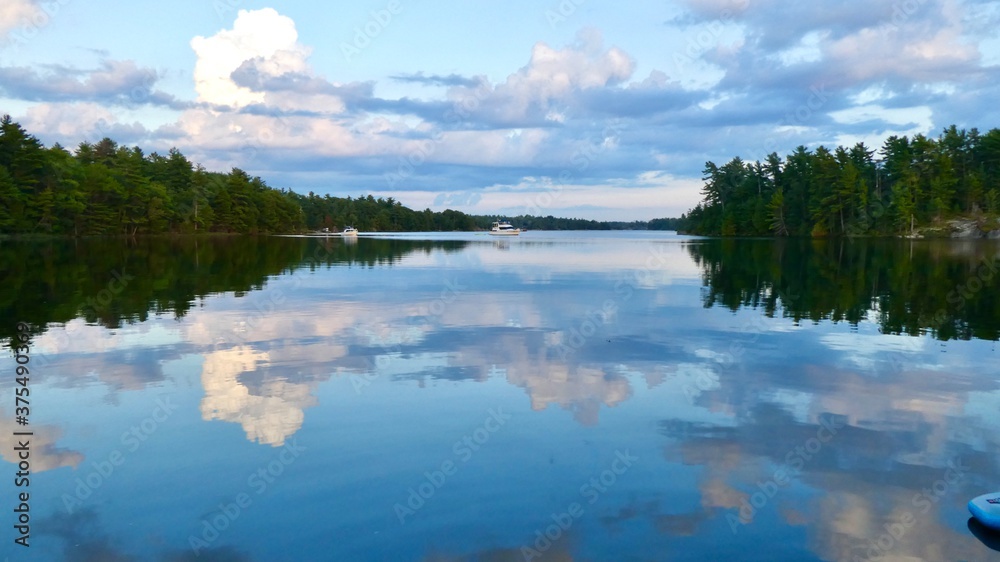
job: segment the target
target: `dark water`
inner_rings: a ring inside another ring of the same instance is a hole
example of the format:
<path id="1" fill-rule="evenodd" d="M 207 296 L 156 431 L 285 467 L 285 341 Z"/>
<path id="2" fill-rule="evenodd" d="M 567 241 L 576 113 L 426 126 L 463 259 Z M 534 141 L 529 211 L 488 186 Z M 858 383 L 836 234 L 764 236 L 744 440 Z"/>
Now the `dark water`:
<path id="1" fill-rule="evenodd" d="M 527 233 L 511 241 L 478 235 L 410 235 L 379 239 L 249 238 L 22 243 L 0 242 L 0 338 L 8 342 L 0 364 L 3 541 L 0 554 L 14 560 L 658 561 L 669 560 L 986 560 L 997 555 L 997 537 L 969 523 L 967 499 L 1000 488 L 997 444 L 1000 439 L 1000 281 L 998 244 L 912 241 L 849 242 L 700 240 L 661 233 Z M 14 357 L 8 348 L 22 321 L 30 325 L 31 548 L 13 544 L 17 487 Z"/>

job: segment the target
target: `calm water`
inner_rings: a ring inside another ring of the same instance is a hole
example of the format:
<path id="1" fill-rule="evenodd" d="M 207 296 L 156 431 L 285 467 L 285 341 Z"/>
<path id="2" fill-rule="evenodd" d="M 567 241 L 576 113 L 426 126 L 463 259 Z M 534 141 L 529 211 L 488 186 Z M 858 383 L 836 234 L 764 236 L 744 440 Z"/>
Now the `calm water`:
<path id="1" fill-rule="evenodd" d="M 914 242 L 717 241 L 654 233 L 527 233 L 516 240 L 495 240 L 482 235 L 406 235 L 353 242 L 298 238 L 0 243 L 0 338 L 17 335 L 17 321 L 31 323 L 31 549 L 14 546 L 15 471 L 13 354 L 0 356 L 3 538 L 0 554 L 15 560 L 332 561 L 987 560 L 1000 540 L 969 524 L 967 499 L 1000 488 L 997 446 L 1000 439 L 1000 275 L 995 274 L 1000 245 Z"/>

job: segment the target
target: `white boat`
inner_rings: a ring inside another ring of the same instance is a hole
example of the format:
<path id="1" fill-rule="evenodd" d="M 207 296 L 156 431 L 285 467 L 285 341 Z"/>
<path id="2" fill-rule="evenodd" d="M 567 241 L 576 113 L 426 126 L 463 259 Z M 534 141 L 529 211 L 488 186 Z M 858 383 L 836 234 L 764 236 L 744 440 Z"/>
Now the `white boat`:
<path id="1" fill-rule="evenodd" d="M 521 230 L 518 228 L 514 228 L 509 222 L 503 221 L 498 221 L 493 223 L 491 229 L 488 233 L 489 235 L 498 236 L 515 236 L 520 234 Z"/>
<path id="2" fill-rule="evenodd" d="M 342 236 L 352 236 L 356 237 L 358 234 L 358 230 L 351 226 L 347 226 L 342 233 Z"/>

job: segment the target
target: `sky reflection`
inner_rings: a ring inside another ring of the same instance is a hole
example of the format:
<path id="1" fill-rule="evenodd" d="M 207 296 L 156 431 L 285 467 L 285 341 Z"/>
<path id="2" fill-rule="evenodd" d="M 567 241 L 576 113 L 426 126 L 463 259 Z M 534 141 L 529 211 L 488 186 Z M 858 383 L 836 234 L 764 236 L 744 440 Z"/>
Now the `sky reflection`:
<path id="1" fill-rule="evenodd" d="M 459 248 L 394 249 L 394 260 L 340 261 L 269 276 L 257 291 L 210 293 L 177 318 L 164 314 L 110 328 L 79 319 L 51 326 L 33 342 L 44 371 L 36 381 L 33 502 L 39 533 L 32 551 L 54 560 L 114 559 L 193 560 L 192 537 L 205 542 L 198 560 L 523 560 L 529 547 L 543 560 L 804 560 L 985 559 L 992 542 L 969 529 L 965 501 L 996 487 L 1000 378 L 995 341 L 886 334 L 878 320 L 804 322 L 752 306 L 706 306 L 705 274 L 720 289 L 719 268 L 735 266 L 691 256 L 696 240 L 655 233 L 607 234 L 532 233 L 503 245 L 470 235 Z M 576 502 L 582 509 L 545 549 L 539 539 Z M 117 450 L 125 461 L 110 474 L 92 477 Z M 242 493 L 250 503 L 234 519 L 225 513 Z M 625 453 L 639 459 L 618 474 L 613 463 Z M 493 412 L 507 416 L 500 426 L 487 421 Z M 7 414 L 0 418 L 8 436 L 14 425 Z M 353 252 L 372 242 L 361 237 Z"/>

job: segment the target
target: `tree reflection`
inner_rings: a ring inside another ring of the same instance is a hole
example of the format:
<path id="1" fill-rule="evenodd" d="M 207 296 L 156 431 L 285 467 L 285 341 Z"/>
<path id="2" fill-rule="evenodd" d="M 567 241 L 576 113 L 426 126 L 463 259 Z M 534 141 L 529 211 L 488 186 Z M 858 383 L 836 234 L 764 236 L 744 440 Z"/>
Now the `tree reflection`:
<path id="1" fill-rule="evenodd" d="M 689 253 L 703 269 L 703 302 L 706 307 L 723 306 L 735 311 L 744 307 L 759 309 L 769 317 L 779 314 L 796 322 L 828 320 L 857 324 L 865 320 L 876 322 L 883 333 L 916 335 L 930 333 L 942 340 L 975 338 L 995 341 L 1000 339 L 1000 298 L 997 293 L 1000 246 L 989 242 L 863 240 L 750 240 L 723 239 L 702 241 L 687 245 Z"/>

